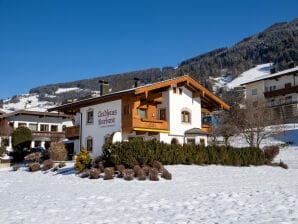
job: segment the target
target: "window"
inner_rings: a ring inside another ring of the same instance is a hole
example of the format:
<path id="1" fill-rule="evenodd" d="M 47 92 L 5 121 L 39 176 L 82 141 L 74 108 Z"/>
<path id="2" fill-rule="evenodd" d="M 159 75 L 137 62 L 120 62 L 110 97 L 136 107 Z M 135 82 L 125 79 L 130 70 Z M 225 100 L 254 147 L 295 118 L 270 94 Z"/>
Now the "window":
<path id="1" fill-rule="evenodd" d="M 139 114 L 140 118 L 143 118 L 141 119 L 146 118 L 146 109 L 138 109 Z"/>
<path id="2" fill-rule="evenodd" d="M 45 132 L 49 131 L 49 125 L 45 124 L 40 124 L 40 131 L 44 131 Z"/>
<path id="3" fill-rule="evenodd" d="M 58 125 L 51 125 L 51 132 L 57 132 L 58 130 Z"/>
<path id="4" fill-rule="evenodd" d="M 18 127 L 26 127 L 27 125 L 28 124 L 24 123 L 19 122 L 18 125 Z"/>
<path id="5" fill-rule="evenodd" d="M 271 99 L 271 106 L 274 106 L 275 104 L 275 99 Z"/>
<path id="6" fill-rule="evenodd" d="M 177 91 L 176 87 L 173 87 L 173 92 L 175 95 Z"/>
<path id="7" fill-rule="evenodd" d="M 191 122 L 190 113 L 187 111 L 182 111 L 181 114 L 181 121 L 184 123 L 190 123 Z"/>
<path id="8" fill-rule="evenodd" d="M 285 83 L 285 88 L 290 88 L 292 86 L 291 83 Z"/>
<path id="9" fill-rule="evenodd" d="M 187 144 L 195 145 L 195 138 L 187 138 Z"/>
<path id="10" fill-rule="evenodd" d="M 270 91 L 272 91 L 276 90 L 276 86 L 274 85 L 275 86 L 270 86 L 269 90 L 270 88 Z"/>
<path id="11" fill-rule="evenodd" d="M 87 139 L 87 143 L 86 146 L 87 144 L 87 149 L 88 151 L 92 151 L 93 147 L 93 141 L 92 137 L 88 137 Z"/>
<path id="12" fill-rule="evenodd" d="M 89 110 L 91 111 L 87 111 L 87 124 L 93 124 L 94 120 L 94 117 L 93 110 Z"/>
<path id="13" fill-rule="evenodd" d="M 250 94 L 254 95 L 257 95 L 258 93 L 257 89 L 252 89 L 252 93 Z"/>
<path id="14" fill-rule="evenodd" d="M 38 125 L 33 123 L 29 123 L 29 129 L 32 131 L 37 131 L 38 127 Z"/>
<path id="15" fill-rule="evenodd" d="M 292 96 L 288 96 L 286 97 L 285 98 L 285 103 L 292 103 Z"/>
<path id="16" fill-rule="evenodd" d="M 182 88 L 179 88 L 179 95 L 182 95 Z"/>
<path id="17" fill-rule="evenodd" d="M 166 122 L 166 109 L 160 109 L 159 112 L 159 119 L 161 120 L 165 120 Z"/>

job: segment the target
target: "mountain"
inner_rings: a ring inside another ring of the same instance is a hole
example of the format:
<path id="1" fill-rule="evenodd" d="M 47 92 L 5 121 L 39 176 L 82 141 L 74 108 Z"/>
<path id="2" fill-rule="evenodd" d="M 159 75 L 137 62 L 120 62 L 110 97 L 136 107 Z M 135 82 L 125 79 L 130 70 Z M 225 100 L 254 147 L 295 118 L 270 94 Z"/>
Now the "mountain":
<path id="1" fill-rule="evenodd" d="M 228 48 L 222 48 L 211 51 L 204 54 L 187 59 L 181 62 L 177 68 L 170 67 L 158 68 L 152 68 L 143 70 L 103 76 L 87 79 L 70 82 L 53 84 L 37 87 L 30 90 L 30 95 L 37 95 L 39 101 L 55 103 L 60 104 L 67 99 L 76 99 L 89 96 L 94 93 L 97 93 L 99 89 L 99 80 L 103 80 L 108 81 L 112 92 L 117 91 L 133 87 L 134 82 L 134 78 L 139 78 L 144 84 L 171 78 L 185 74 L 190 74 L 204 85 L 211 90 L 218 90 L 221 88 L 213 88 L 217 81 L 223 79 L 228 79 L 230 82 L 244 72 L 258 65 L 268 63 L 272 63 L 276 70 L 286 69 L 289 63 L 293 63 L 298 64 L 298 17 L 290 22 L 276 23 L 263 31 L 252 36 L 248 37 Z M 0 107 L 4 107 L 9 101 L 1 101 L 0 102 Z M 17 100 L 18 96 L 13 96 L 14 100 Z M 222 93 L 219 90 L 218 94 Z"/>

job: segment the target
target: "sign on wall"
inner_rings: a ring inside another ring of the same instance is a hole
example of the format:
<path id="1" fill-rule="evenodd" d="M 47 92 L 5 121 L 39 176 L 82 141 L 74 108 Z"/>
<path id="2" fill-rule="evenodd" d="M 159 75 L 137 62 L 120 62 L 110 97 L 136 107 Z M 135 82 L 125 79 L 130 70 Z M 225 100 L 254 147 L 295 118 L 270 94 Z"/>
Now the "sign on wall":
<path id="1" fill-rule="evenodd" d="M 104 110 L 99 110 L 98 113 L 98 125 L 101 127 L 110 127 L 115 126 L 116 119 L 117 113 L 117 109 L 111 110 L 108 108 Z"/>

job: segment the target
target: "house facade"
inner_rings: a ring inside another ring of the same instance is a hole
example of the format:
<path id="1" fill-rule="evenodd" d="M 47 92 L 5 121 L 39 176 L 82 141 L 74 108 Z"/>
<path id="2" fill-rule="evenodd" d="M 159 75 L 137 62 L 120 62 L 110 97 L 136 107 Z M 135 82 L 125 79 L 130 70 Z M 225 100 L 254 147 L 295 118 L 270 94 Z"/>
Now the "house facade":
<path id="1" fill-rule="evenodd" d="M 135 86 L 134 88 L 118 92 L 106 94 L 103 92 L 101 96 L 77 101 L 49 109 L 52 111 L 56 110 L 75 115 L 75 126 L 66 129 L 66 137 L 75 141 L 75 152 L 79 151 L 81 146 L 86 147 L 91 153 L 92 157 L 100 155 L 102 151 L 103 144 L 109 139 L 115 142 L 120 141 L 128 141 L 136 138 L 144 140 L 155 140 L 175 144 L 207 144 L 207 127 L 202 127 L 202 114 L 210 113 L 214 110 L 221 109 L 229 109 L 228 105 L 204 87 L 198 82 L 189 76 L 184 76 L 143 86 Z"/>
<path id="2" fill-rule="evenodd" d="M 26 127 L 31 130 L 33 139 L 31 143 L 31 147 L 40 147 L 47 148 L 52 141 L 62 140 L 65 139 L 65 128 L 73 125 L 72 117 L 64 114 L 34 111 L 22 110 L 17 111 L 0 115 L 0 128 L 4 129 L 5 128 L 9 127 L 13 130 L 19 127 Z M 12 151 L 12 145 L 11 136 L 2 136 L 1 139 L 2 143 L 4 141 L 8 151 Z"/>
<path id="3" fill-rule="evenodd" d="M 259 79 L 254 81 L 242 84 L 246 87 L 246 98 L 253 101 L 262 100 L 266 102 L 267 106 L 271 108 L 272 113 L 275 118 L 287 123 L 288 122 L 294 122 L 298 121 L 298 67 L 294 67 L 283 71 L 271 74 L 266 75 Z"/>

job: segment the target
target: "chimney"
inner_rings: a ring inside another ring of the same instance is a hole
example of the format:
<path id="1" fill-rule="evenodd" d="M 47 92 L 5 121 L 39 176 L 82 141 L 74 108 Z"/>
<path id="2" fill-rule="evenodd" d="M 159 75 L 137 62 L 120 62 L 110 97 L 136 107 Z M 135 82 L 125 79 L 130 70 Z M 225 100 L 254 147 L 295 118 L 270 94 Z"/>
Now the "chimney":
<path id="1" fill-rule="evenodd" d="M 140 79 L 135 77 L 134 80 L 134 86 L 135 88 L 139 86 L 140 84 Z"/>
<path id="2" fill-rule="evenodd" d="M 100 96 L 101 96 L 105 95 L 109 93 L 109 83 L 107 81 L 101 80 L 99 81 L 100 85 Z"/>
<path id="3" fill-rule="evenodd" d="M 288 68 L 294 68 L 295 67 L 295 63 L 292 61 L 288 63 Z"/>
<path id="4" fill-rule="evenodd" d="M 270 74 L 272 74 L 276 73 L 276 68 L 274 67 L 273 66 L 270 70 Z"/>

